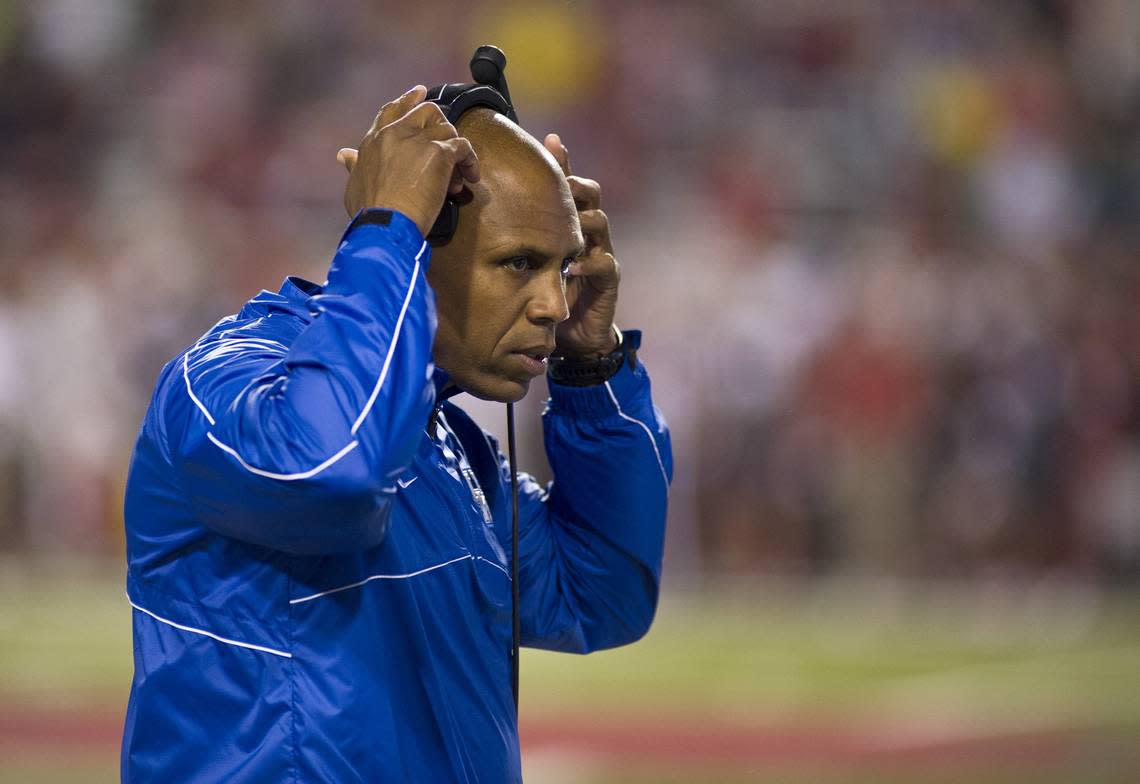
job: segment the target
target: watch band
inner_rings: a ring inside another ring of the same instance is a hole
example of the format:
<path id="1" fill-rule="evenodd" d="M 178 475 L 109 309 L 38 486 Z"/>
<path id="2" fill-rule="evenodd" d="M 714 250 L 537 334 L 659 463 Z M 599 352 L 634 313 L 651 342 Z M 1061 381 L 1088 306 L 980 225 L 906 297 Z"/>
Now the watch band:
<path id="1" fill-rule="evenodd" d="M 627 345 L 620 330 L 615 323 L 613 327 L 618 343 L 617 348 L 610 353 L 594 359 L 585 360 L 571 359 L 553 354 L 548 361 L 548 375 L 551 380 L 564 386 L 581 387 L 597 385 L 606 381 L 620 370 L 623 363 L 628 361 L 633 368 L 636 361 L 635 355 L 627 350 Z"/>

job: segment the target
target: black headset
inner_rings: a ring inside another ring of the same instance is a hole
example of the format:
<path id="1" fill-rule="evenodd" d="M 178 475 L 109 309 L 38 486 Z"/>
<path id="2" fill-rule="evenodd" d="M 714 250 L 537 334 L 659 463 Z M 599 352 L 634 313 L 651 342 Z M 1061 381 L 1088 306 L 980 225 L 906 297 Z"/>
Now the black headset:
<path id="1" fill-rule="evenodd" d="M 500 49 L 491 45 L 484 45 L 477 48 L 470 62 L 470 70 L 475 83 L 460 83 L 437 85 L 428 89 L 427 100 L 440 106 L 447 120 L 454 125 L 465 112 L 476 107 L 487 107 L 517 123 L 518 118 L 511 100 L 505 77 L 506 57 Z M 448 195 L 437 219 L 428 234 L 427 241 L 434 247 L 445 245 L 453 236 L 457 226 L 460 199 L 452 195 Z"/>

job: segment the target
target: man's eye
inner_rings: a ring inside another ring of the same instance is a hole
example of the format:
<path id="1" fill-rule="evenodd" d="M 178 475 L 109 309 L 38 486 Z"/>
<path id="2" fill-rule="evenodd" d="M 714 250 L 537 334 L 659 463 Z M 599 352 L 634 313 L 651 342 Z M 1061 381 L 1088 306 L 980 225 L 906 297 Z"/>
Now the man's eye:
<path id="1" fill-rule="evenodd" d="M 503 262 L 504 266 L 513 271 L 518 272 L 523 272 L 528 270 L 531 266 L 530 259 L 524 256 L 509 258 Z"/>

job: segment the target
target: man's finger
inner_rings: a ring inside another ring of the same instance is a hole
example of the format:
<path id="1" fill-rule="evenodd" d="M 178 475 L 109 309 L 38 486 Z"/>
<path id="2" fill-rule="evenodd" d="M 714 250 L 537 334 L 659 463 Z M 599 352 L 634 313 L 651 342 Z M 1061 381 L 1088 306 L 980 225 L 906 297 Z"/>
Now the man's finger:
<path id="1" fill-rule="evenodd" d="M 452 164 L 461 175 L 463 180 L 474 183 L 479 181 L 480 177 L 479 161 L 469 141 L 464 137 L 457 137 L 434 142 L 448 150 L 451 157 Z"/>
<path id="2" fill-rule="evenodd" d="M 567 180 L 576 205 L 579 210 L 594 210 L 600 206 L 600 184 L 596 181 L 582 177 L 568 176 Z"/>
<path id="3" fill-rule="evenodd" d="M 383 105 L 377 113 L 371 130 L 376 131 L 402 117 L 418 104 L 422 102 L 426 96 L 427 88 L 423 85 L 416 85 L 408 91 L 394 100 Z"/>
<path id="4" fill-rule="evenodd" d="M 603 236 L 608 238 L 610 229 L 609 225 L 608 216 L 600 209 L 594 209 L 590 210 L 582 210 L 579 214 L 580 225 L 583 233 L 594 236 Z"/>
<path id="5" fill-rule="evenodd" d="M 337 161 L 345 166 L 346 170 L 351 173 L 356 163 L 358 156 L 358 150 L 351 148 L 341 148 L 337 154 Z"/>
<path id="6" fill-rule="evenodd" d="M 432 123 L 429 119 L 425 125 L 421 127 L 419 132 L 426 138 L 439 141 L 454 138 L 459 135 L 457 130 L 453 124 L 444 118 L 439 122 Z M 434 106 L 434 104 L 421 104 L 421 106 Z M 412 120 L 418 124 L 421 120 Z"/>
<path id="7" fill-rule="evenodd" d="M 597 247 L 603 251 L 612 253 L 613 249 L 608 218 L 601 209 L 583 210 L 579 212 L 580 227 L 586 242 L 588 250 L 587 255 Z"/>
<path id="8" fill-rule="evenodd" d="M 420 128 L 425 128 L 432 125 L 450 125 L 438 104 L 427 102 L 421 102 L 405 114 L 403 118 Z"/>
<path id="9" fill-rule="evenodd" d="M 589 278 L 595 279 L 604 285 L 617 281 L 620 277 L 620 268 L 613 254 L 598 248 L 594 248 L 588 253 L 579 257 L 568 266 L 568 275 L 572 277 Z"/>
<path id="10" fill-rule="evenodd" d="M 544 140 L 544 144 L 547 150 L 551 152 L 564 174 L 568 177 L 572 175 L 567 149 L 559 137 L 557 133 L 548 133 Z"/>
<path id="11" fill-rule="evenodd" d="M 462 191 L 463 187 L 463 179 L 462 175 L 458 169 L 453 169 L 452 172 L 447 191 L 449 195 L 455 195 Z"/>

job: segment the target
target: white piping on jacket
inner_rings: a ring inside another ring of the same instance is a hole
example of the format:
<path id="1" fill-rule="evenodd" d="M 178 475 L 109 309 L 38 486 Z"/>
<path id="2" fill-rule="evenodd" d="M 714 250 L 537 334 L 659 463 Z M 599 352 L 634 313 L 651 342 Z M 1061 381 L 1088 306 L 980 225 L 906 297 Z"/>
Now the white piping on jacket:
<path id="1" fill-rule="evenodd" d="M 371 410 L 387 375 L 407 310 L 419 276 L 421 258 L 428 245 L 426 239 L 416 255 L 410 283 L 394 328 L 391 341 L 377 381 L 368 400 L 352 426 L 349 434 L 354 435 Z M 355 438 L 336 453 L 312 469 L 288 474 L 271 472 L 251 465 L 242 457 L 235 448 L 221 441 L 209 431 L 206 435 L 212 443 L 236 459 L 241 466 L 250 473 L 282 481 L 292 481 L 310 478 L 336 463 L 359 444 Z M 217 425 L 215 419 L 199 398 L 194 393 L 190 381 L 188 367 L 189 355 L 201 345 L 201 340 L 184 355 L 183 373 L 188 394 L 191 399 L 202 412 L 211 426 Z M 236 339 L 234 343 L 253 341 L 258 339 Z"/>
<path id="2" fill-rule="evenodd" d="M 510 572 L 505 568 L 499 564 L 484 557 L 480 556 L 474 556 L 475 560 L 484 562 L 497 569 L 510 578 Z"/>
<path id="3" fill-rule="evenodd" d="M 668 493 L 669 485 L 667 474 L 664 468 L 660 452 L 651 431 L 647 425 L 639 420 L 628 415 L 623 412 L 609 381 L 607 379 L 604 383 L 606 388 L 619 416 L 628 421 L 638 424 L 645 432 L 655 453 L 658 464 Z"/>
<path id="4" fill-rule="evenodd" d="M 366 404 L 354 423 L 350 431 L 354 435 L 370 411 L 376 399 L 387 374 L 414 288 L 420 267 L 420 259 L 427 246 L 426 239 L 415 257 L 415 263 L 412 274 L 412 283 L 407 292 L 393 332 L 393 337 L 380 372 L 378 379 Z"/>
<path id="5" fill-rule="evenodd" d="M 292 654 L 288 652 L 222 637 L 208 631 L 180 624 L 157 615 L 135 603 L 128 594 L 127 598 L 132 607 L 158 621 L 180 630 L 205 636 L 222 643 L 271 654 L 285 658 L 292 658 Z"/>
<path id="6" fill-rule="evenodd" d="M 290 474 L 283 474 L 266 471 L 250 465 L 231 447 L 225 444 L 215 437 L 212 432 L 208 432 L 206 437 L 221 449 L 234 457 L 249 472 L 260 476 L 283 481 L 293 481 L 308 478 L 320 472 L 340 459 L 358 445 L 358 441 L 354 439 L 338 452 L 319 465 L 307 471 Z"/>
<path id="7" fill-rule="evenodd" d="M 216 424 L 215 420 L 208 410 L 193 392 L 189 378 L 188 369 L 188 357 L 191 352 L 187 351 L 183 358 L 183 373 L 188 394 L 191 399 L 203 413 L 212 427 Z"/>
<path id="8" fill-rule="evenodd" d="M 316 593 L 306 596 L 290 600 L 289 604 L 298 604 L 310 601 L 317 598 L 362 586 L 374 580 L 386 580 L 405 579 L 413 577 L 445 567 L 455 563 L 467 560 L 473 560 L 477 557 L 471 554 L 467 554 L 448 561 L 430 566 L 416 571 L 404 574 L 380 574 L 372 575 L 356 582 Z"/>

